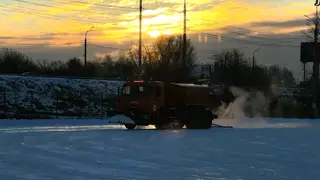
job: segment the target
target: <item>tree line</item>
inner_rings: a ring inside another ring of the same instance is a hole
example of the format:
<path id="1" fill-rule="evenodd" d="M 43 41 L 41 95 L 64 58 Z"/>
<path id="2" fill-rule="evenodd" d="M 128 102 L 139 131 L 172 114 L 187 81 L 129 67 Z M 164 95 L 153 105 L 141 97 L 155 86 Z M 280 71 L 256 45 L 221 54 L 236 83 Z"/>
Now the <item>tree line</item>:
<path id="1" fill-rule="evenodd" d="M 229 50 L 224 50 L 220 52 L 212 54 L 212 56 L 214 67 L 211 77 L 213 83 L 217 84 L 221 84 L 232 85 L 240 87 L 250 87 L 262 89 L 269 88 L 273 84 L 280 85 L 286 87 L 292 87 L 296 85 L 296 82 L 293 73 L 288 69 L 286 67 L 282 68 L 277 65 L 266 66 L 262 65 L 255 65 L 252 63 L 252 59 L 245 57 L 244 53 L 237 49 L 233 49 Z"/>
<path id="2" fill-rule="evenodd" d="M 74 57 L 65 61 L 34 60 L 26 55 L 13 49 L 3 49 L 0 53 L 0 74 L 20 74 L 28 72 L 35 75 L 58 76 L 67 76 L 99 78 L 119 78 L 123 79 L 134 78 L 138 72 L 138 51 L 129 48 L 125 54 L 114 60 L 109 54 L 102 58 L 97 58 L 88 62 L 85 68 L 81 59 Z M 238 49 L 226 49 L 219 52 L 213 53 L 211 59 L 210 67 L 212 67 L 210 77 L 210 82 L 216 84 L 235 85 L 241 87 L 254 87 L 265 88 L 270 87 L 270 83 L 277 84 L 282 84 L 287 87 L 295 85 L 295 80 L 292 72 L 286 68 L 281 68 L 275 65 L 269 67 L 258 65 L 252 67 L 251 59 L 247 57 Z M 195 48 L 189 39 L 187 42 L 187 57 L 185 62 L 182 58 L 183 40 L 181 36 L 161 36 L 151 45 L 143 47 L 143 56 L 142 54 L 143 64 L 144 78 L 155 80 L 179 82 L 193 82 L 196 80 L 191 73 L 195 66 L 198 62 Z"/>

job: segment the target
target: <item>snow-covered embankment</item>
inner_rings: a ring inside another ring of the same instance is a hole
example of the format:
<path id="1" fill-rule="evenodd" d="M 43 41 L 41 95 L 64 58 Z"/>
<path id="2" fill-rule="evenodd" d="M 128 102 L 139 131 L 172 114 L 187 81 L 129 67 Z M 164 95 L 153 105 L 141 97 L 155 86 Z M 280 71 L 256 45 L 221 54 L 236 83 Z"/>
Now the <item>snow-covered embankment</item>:
<path id="1" fill-rule="evenodd" d="M 107 109 L 113 106 L 114 101 L 118 88 L 124 83 L 120 81 L 80 79 L 56 78 L 33 77 L 19 76 L 6 76 L 2 75 L 0 78 L 0 114 L 5 114 L 12 117 L 24 117 L 37 116 L 47 117 L 59 115 L 63 116 L 105 116 Z"/>

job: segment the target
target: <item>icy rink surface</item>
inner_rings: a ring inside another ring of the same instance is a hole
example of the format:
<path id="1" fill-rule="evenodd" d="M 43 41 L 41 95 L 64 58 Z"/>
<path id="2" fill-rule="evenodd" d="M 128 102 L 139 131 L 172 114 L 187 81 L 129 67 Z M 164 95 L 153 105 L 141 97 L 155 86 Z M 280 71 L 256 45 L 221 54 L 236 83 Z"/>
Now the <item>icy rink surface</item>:
<path id="1" fill-rule="evenodd" d="M 169 130 L 163 131 L 153 130 L 153 127 L 129 131 L 118 125 L 110 125 L 104 120 L 76 120 L 52 121 L 48 120 L 18 121 L 0 121 L 0 174 L 1 180 L 21 180 L 25 179 L 40 180 L 50 179 L 55 180 L 89 180 L 100 179 L 121 180 L 128 179 L 199 180 L 280 180 L 320 180 L 320 131 L 319 120 L 269 119 L 267 124 L 265 120 L 246 121 L 216 120 L 221 124 L 232 124 L 237 128 L 231 129 L 213 128 L 209 130 Z"/>

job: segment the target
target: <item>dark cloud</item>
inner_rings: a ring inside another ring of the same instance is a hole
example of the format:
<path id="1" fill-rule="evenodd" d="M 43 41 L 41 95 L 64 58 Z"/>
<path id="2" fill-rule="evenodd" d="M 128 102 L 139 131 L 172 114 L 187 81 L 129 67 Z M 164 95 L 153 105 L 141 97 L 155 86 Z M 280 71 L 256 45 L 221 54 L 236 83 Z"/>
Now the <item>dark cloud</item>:
<path id="1" fill-rule="evenodd" d="M 65 61 L 73 57 L 79 57 L 83 54 L 81 50 L 84 49 L 79 47 L 69 47 L 67 46 L 63 47 L 59 47 L 39 46 L 32 46 L 34 47 L 24 48 L 16 48 L 19 50 L 25 53 L 34 59 L 41 59 L 45 60 L 52 61 L 60 60 Z"/>
<path id="2" fill-rule="evenodd" d="M 45 36 L 51 36 L 49 37 L 54 36 L 59 36 L 70 35 L 73 33 L 60 32 L 62 33 L 47 33 L 42 35 Z"/>
<path id="3" fill-rule="evenodd" d="M 306 19 L 293 19 L 295 20 L 283 21 L 265 21 L 252 23 L 253 26 L 266 27 L 280 27 L 284 28 L 291 27 L 298 27 L 305 26 L 307 22 Z"/>
<path id="4" fill-rule="evenodd" d="M 255 31 L 248 29 L 240 27 L 232 26 L 228 26 L 226 27 L 220 28 L 221 32 L 221 37 L 225 39 L 229 39 L 231 41 L 238 41 L 237 38 L 242 38 L 245 44 L 246 43 L 256 44 L 258 43 L 263 44 L 263 43 L 267 44 L 282 43 L 292 44 L 293 43 L 298 43 L 301 41 L 305 40 L 305 38 L 304 31 L 300 31 L 300 30 L 289 33 L 281 34 L 277 34 L 270 32 L 271 33 L 266 32 L 260 33 L 262 32 Z M 253 40 L 258 42 L 250 42 Z"/>
<path id="5" fill-rule="evenodd" d="M 65 36 L 78 35 L 82 35 L 85 33 L 81 33 L 77 32 L 78 33 L 51 33 L 43 34 L 39 36 L 26 36 L 18 37 L 4 36 L 0 36 L 0 40 L 11 40 L 28 41 L 40 41 L 53 40 L 57 37 L 60 36 Z"/>
<path id="6" fill-rule="evenodd" d="M 15 44 L 15 46 L 20 47 L 31 47 L 29 46 L 33 47 L 37 47 L 48 46 L 51 44 L 49 43 L 35 43 L 37 44 L 33 43 L 19 43 Z"/>
<path id="7" fill-rule="evenodd" d="M 38 37 L 17 37 L 16 39 L 20 40 L 21 41 L 41 41 L 52 40 L 56 37 L 52 36 L 40 36 Z"/>

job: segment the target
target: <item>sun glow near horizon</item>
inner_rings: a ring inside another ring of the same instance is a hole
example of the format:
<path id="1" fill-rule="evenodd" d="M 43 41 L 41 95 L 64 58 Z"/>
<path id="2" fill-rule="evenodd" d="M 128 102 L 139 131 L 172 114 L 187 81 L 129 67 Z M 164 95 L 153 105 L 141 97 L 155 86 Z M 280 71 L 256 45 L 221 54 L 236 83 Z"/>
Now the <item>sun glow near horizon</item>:
<path id="1" fill-rule="evenodd" d="M 175 34 L 173 33 L 169 30 L 164 31 L 156 30 L 151 30 L 153 31 L 149 31 L 147 34 L 153 38 L 156 38 L 162 35 L 171 35 Z"/>

